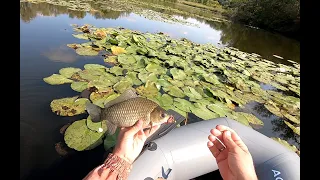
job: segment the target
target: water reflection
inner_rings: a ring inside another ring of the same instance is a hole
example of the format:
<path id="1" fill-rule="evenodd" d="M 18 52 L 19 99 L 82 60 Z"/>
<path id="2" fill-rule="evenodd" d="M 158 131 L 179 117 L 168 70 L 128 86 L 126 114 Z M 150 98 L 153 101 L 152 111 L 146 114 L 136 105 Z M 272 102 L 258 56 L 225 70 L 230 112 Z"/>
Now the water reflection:
<path id="1" fill-rule="evenodd" d="M 52 48 L 42 54 L 45 56 L 49 59 L 53 61 L 58 62 L 71 63 L 77 60 L 78 56 L 76 55 L 74 51 L 73 51 L 65 45 L 57 48 Z"/>

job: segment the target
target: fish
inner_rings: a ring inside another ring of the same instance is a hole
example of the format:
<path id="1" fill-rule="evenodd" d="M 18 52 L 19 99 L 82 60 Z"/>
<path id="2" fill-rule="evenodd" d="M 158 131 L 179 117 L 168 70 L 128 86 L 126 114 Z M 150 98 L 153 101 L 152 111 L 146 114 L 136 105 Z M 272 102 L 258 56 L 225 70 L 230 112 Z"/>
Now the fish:
<path id="1" fill-rule="evenodd" d="M 155 102 L 151 100 L 144 97 L 139 96 L 134 88 L 130 88 L 125 91 L 118 97 L 110 102 L 106 103 L 104 108 L 102 108 L 89 102 L 86 103 L 86 110 L 90 116 L 93 122 L 100 122 L 106 119 L 107 129 L 107 134 L 113 135 L 118 127 L 130 127 L 134 125 L 139 119 L 143 120 L 143 128 L 150 128 L 156 125 L 160 125 L 164 123 L 175 123 L 173 116 L 166 113 L 166 111 L 162 108 Z"/>

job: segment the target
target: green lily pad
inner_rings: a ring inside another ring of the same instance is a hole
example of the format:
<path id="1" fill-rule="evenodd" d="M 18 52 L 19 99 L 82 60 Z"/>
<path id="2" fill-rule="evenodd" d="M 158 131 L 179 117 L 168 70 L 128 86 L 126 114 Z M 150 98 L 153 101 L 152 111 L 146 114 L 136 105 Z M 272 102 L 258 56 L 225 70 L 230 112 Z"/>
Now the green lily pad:
<path id="1" fill-rule="evenodd" d="M 81 70 L 80 68 L 66 67 L 68 68 L 63 68 L 59 70 L 59 73 L 65 77 L 67 78 L 71 78 L 72 75 L 77 72 L 81 71 Z"/>
<path id="2" fill-rule="evenodd" d="M 74 81 L 70 79 L 69 79 L 62 75 L 56 74 L 54 74 L 50 76 L 42 79 L 44 80 L 44 81 L 49 84 L 54 85 L 59 85 L 67 83 L 71 83 Z"/>
<path id="3" fill-rule="evenodd" d="M 74 37 L 79 39 L 88 40 L 88 38 L 87 34 L 83 33 L 84 34 L 72 34 Z"/>
<path id="4" fill-rule="evenodd" d="M 100 71 L 105 72 L 106 67 L 102 65 L 98 64 L 85 64 L 84 67 L 84 69 L 88 69 L 99 70 Z"/>
<path id="5" fill-rule="evenodd" d="M 284 146 L 289 149 L 295 152 L 299 151 L 296 146 L 292 145 L 291 145 L 286 141 L 277 137 L 272 137 L 270 138 L 276 141 Z"/>
<path id="6" fill-rule="evenodd" d="M 112 64 L 117 64 L 118 63 L 117 58 L 117 56 L 109 56 L 103 60 L 105 61 L 104 62 Z"/>
<path id="7" fill-rule="evenodd" d="M 171 75 L 172 73 L 173 79 L 178 80 L 184 80 L 186 78 L 186 74 L 181 70 L 176 68 L 174 68 L 170 69 L 170 71 Z"/>
<path id="8" fill-rule="evenodd" d="M 240 113 L 242 112 L 238 112 L 232 111 L 230 115 L 230 113 L 226 115 L 227 117 L 237 121 L 249 127 L 251 127 L 248 120 L 247 119 L 243 114 Z"/>
<path id="9" fill-rule="evenodd" d="M 72 116 L 80 114 L 85 113 L 85 103 L 89 101 L 87 100 L 89 99 L 83 98 L 76 99 L 79 97 L 77 96 L 73 97 L 67 98 L 56 99 L 51 102 L 50 105 L 52 112 L 56 113 L 57 115 L 64 116 Z"/>
<path id="10" fill-rule="evenodd" d="M 129 72 L 126 74 L 126 78 L 130 79 L 134 85 L 140 85 L 143 83 L 137 78 L 137 74 L 139 73 L 135 72 Z"/>
<path id="11" fill-rule="evenodd" d="M 120 76 L 123 75 L 123 69 L 117 66 L 115 66 L 111 68 L 110 67 L 109 72 L 115 74 L 116 76 Z"/>
<path id="12" fill-rule="evenodd" d="M 90 95 L 90 99 L 92 102 L 94 104 L 102 108 L 104 108 L 104 104 L 105 105 L 107 101 L 108 103 L 107 99 L 112 95 L 115 94 L 113 90 L 110 87 L 109 90 L 107 90 L 103 92 L 92 92 Z"/>
<path id="13" fill-rule="evenodd" d="M 124 53 L 126 53 L 126 50 L 124 48 L 115 46 L 113 46 L 112 45 L 111 50 L 114 55 L 118 55 Z"/>
<path id="14" fill-rule="evenodd" d="M 185 87 L 182 88 L 183 92 L 184 90 L 185 95 L 186 95 L 190 98 L 198 99 L 202 99 L 202 98 L 201 94 L 197 92 L 194 88 L 185 86 Z"/>
<path id="15" fill-rule="evenodd" d="M 164 94 L 159 98 L 158 99 L 158 100 L 161 106 L 172 106 L 173 104 L 173 99 L 170 95 L 166 94 Z"/>
<path id="16" fill-rule="evenodd" d="M 117 141 L 118 136 L 120 131 L 118 128 L 116 132 L 114 133 L 116 134 L 111 135 L 107 135 L 105 139 L 104 140 L 104 148 L 106 151 L 115 146 Z"/>
<path id="17" fill-rule="evenodd" d="M 173 105 L 179 109 L 185 112 L 191 112 L 191 109 L 193 105 L 192 103 L 184 99 L 176 98 L 174 98 L 174 100 Z"/>
<path id="18" fill-rule="evenodd" d="M 131 55 L 122 54 L 118 55 L 118 62 L 122 64 L 132 64 L 136 63 L 136 59 Z"/>
<path id="19" fill-rule="evenodd" d="M 97 91 L 103 92 L 101 91 L 109 90 L 109 87 L 115 85 L 113 84 L 116 84 L 111 81 L 107 79 L 105 79 L 99 78 L 98 80 L 94 80 L 90 81 L 87 85 L 88 88 L 92 87 L 96 87 L 95 88 L 99 90 Z"/>
<path id="20" fill-rule="evenodd" d="M 131 87 L 132 87 L 133 83 L 132 85 L 132 82 L 126 80 L 122 80 L 120 81 L 113 86 L 114 90 L 119 93 L 122 93 L 127 89 Z"/>
<path id="21" fill-rule="evenodd" d="M 263 121 L 262 121 L 252 114 L 250 114 L 243 112 L 238 112 L 238 114 L 241 114 L 246 117 L 247 121 L 252 124 L 256 125 L 260 125 L 262 126 L 264 125 Z"/>
<path id="22" fill-rule="evenodd" d="M 200 118 L 204 119 L 202 120 L 207 120 L 216 118 L 220 117 L 219 115 L 207 109 L 207 106 L 203 104 L 199 103 L 194 103 L 193 106 L 190 107 L 192 113 L 199 117 Z"/>
<path id="23" fill-rule="evenodd" d="M 101 133 L 106 132 L 106 129 L 103 129 L 102 126 L 102 121 L 100 122 L 92 122 L 91 118 L 89 115 L 88 118 L 86 120 L 86 124 L 89 129 L 93 131 L 97 131 L 95 132 Z"/>
<path id="24" fill-rule="evenodd" d="M 160 65 L 153 63 L 151 63 L 146 66 L 146 70 L 149 72 L 152 72 L 157 74 L 161 74 L 165 73 L 166 70 L 162 67 Z"/>
<path id="25" fill-rule="evenodd" d="M 98 51 L 94 50 L 93 50 L 91 46 L 87 47 L 81 47 L 76 49 L 76 53 L 79 55 L 84 56 L 96 56 L 100 53 Z"/>
<path id="26" fill-rule="evenodd" d="M 102 138 L 104 137 L 104 133 L 99 133 L 95 131 L 90 130 L 87 126 L 86 123 L 87 119 L 81 119 L 83 120 L 76 121 L 71 124 L 67 129 L 65 132 L 64 137 L 65 142 L 67 146 L 78 151 L 80 151 L 89 150 L 94 148 L 103 143 Z"/>
<path id="27" fill-rule="evenodd" d="M 74 91 L 81 92 L 86 89 L 87 89 L 88 82 L 72 82 L 71 87 Z"/>
<path id="28" fill-rule="evenodd" d="M 173 86 L 169 86 L 167 87 L 163 87 L 163 90 L 166 92 L 170 95 L 176 97 L 181 98 L 185 97 L 184 93 L 183 92 L 179 87 Z"/>
<path id="29" fill-rule="evenodd" d="M 280 111 L 282 115 L 292 122 L 296 124 L 300 124 L 300 119 L 299 119 L 295 116 L 290 115 L 290 114 L 285 111 L 282 110 Z"/>
<path id="30" fill-rule="evenodd" d="M 270 112 L 279 117 L 283 117 L 282 113 L 280 111 L 279 107 L 278 107 L 275 105 L 269 104 L 271 103 L 267 103 L 263 105 L 265 106 L 264 107 L 270 111 Z"/>
<path id="31" fill-rule="evenodd" d="M 220 117 L 224 117 L 228 114 L 231 113 L 232 110 L 230 108 L 229 109 L 227 105 L 221 102 L 216 102 L 212 104 L 210 104 L 206 107 L 220 116 Z"/>
<path id="32" fill-rule="evenodd" d="M 137 92 L 141 95 L 149 98 L 152 98 L 157 96 L 159 90 L 157 88 L 155 83 L 150 81 L 147 81 L 145 86 L 141 86 L 136 88 Z"/>
<path id="33" fill-rule="evenodd" d="M 156 83 L 157 84 L 163 87 L 171 86 L 173 85 L 166 80 L 164 79 L 158 79 Z"/>
<path id="34" fill-rule="evenodd" d="M 171 83 L 173 85 L 177 87 L 179 87 L 179 88 L 184 86 L 184 83 L 181 81 L 177 80 L 173 80 L 170 78 L 166 80 Z"/>
<path id="35" fill-rule="evenodd" d="M 299 135 L 300 137 L 300 126 L 296 127 L 287 121 L 284 121 L 284 122 L 289 128 L 293 130 L 293 132 Z"/>

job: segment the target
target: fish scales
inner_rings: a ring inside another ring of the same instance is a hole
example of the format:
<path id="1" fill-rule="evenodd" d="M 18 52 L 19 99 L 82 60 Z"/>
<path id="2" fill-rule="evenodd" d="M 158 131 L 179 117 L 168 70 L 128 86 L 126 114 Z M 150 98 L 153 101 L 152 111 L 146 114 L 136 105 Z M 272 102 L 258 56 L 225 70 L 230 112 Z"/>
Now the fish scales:
<path id="1" fill-rule="evenodd" d="M 118 126 L 124 127 L 128 127 L 134 125 L 139 119 L 143 119 L 144 123 L 144 125 L 148 125 L 150 122 L 150 113 L 158 106 L 160 106 L 158 104 L 152 101 L 145 98 L 139 97 L 131 99 L 130 99 L 120 103 L 114 105 L 104 110 L 103 115 L 104 115 L 103 119 L 106 119 Z"/>

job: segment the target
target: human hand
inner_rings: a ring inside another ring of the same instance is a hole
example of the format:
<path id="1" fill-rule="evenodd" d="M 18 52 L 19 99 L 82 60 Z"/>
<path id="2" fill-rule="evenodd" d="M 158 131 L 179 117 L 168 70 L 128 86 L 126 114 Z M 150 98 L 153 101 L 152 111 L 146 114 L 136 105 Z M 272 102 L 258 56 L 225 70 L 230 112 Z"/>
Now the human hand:
<path id="1" fill-rule="evenodd" d="M 117 143 L 114 149 L 113 154 L 114 154 L 125 160 L 131 164 L 133 163 L 140 153 L 147 138 L 151 135 L 157 130 L 158 130 L 160 126 L 158 125 L 152 127 L 150 132 L 150 128 L 144 131 L 142 125 L 143 127 L 143 121 L 139 120 L 134 126 L 126 128 L 121 128 L 120 132 L 119 133 Z"/>
<path id="2" fill-rule="evenodd" d="M 242 180 L 257 180 L 256 172 L 255 171 L 252 157 L 247 147 L 235 131 L 231 129 L 226 126 L 221 125 L 217 125 L 215 129 L 211 129 L 210 133 L 211 133 L 208 137 L 209 140 L 207 144 L 208 148 L 216 159 L 219 169 L 221 175 L 224 180 L 235 180 L 233 179 Z M 225 144 L 226 148 L 220 152 L 220 149 L 224 147 L 216 140 L 216 136 L 218 138 Z"/>

